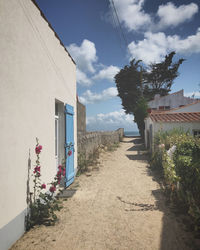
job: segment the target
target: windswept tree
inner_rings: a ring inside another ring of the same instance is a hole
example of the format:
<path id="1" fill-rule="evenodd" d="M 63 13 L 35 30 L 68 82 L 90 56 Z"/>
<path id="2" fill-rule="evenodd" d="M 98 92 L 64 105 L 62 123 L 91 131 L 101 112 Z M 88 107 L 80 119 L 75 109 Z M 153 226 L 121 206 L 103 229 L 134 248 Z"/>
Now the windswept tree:
<path id="1" fill-rule="evenodd" d="M 118 91 L 118 95 L 121 99 L 123 108 L 127 114 L 134 114 L 134 120 L 137 124 L 140 131 L 141 136 L 143 137 L 144 129 L 144 120 L 147 115 L 147 102 L 153 99 L 155 94 L 159 94 L 162 96 L 167 95 L 170 91 L 173 84 L 175 78 L 179 75 L 178 70 L 184 59 L 180 59 L 176 62 L 173 63 L 173 58 L 176 52 L 172 52 L 165 56 L 165 60 L 163 62 L 150 64 L 146 69 L 141 65 L 141 60 L 136 61 L 134 58 L 130 63 L 130 65 L 126 66 L 115 76 L 115 80 Z"/>
<path id="2" fill-rule="evenodd" d="M 144 86 L 145 84 L 144 94 L 146 95 L 147 99 L 151 99 L 153 98 L 155 94 L 159 94 L 162 96 L 167 95 L 171 90 L 171 88 L 175 78 L 179 75 L 178 71 L 179 67 L 183 62 L 186 59 L 180 59 L 176 62 L 173 63 L 173 58 L 175 54 L 174 50 L 173 52 L 172 52 L 168 55 L 165 56 L 165 60 L 163 62 L 159 63 L 151 63 L 148 68 L 149 70 L 145 74 L 145 81 Z"/>
<path id="3" fill-rule="evenodd" d="M 121 98 L 123 109 L 125 110 L 126 114 L 134 114 L 134 110 L 137 105 L 138 99 L 141 95 L 141 74 L 138 70 L 140 61 L 141 60 L 137 61 L 134 59 L 130 62 L 130 66 L 126 66 L 122 69 L 120 71 L 115 77 L 115 80 L 118 92 L 118 96 Z"/>

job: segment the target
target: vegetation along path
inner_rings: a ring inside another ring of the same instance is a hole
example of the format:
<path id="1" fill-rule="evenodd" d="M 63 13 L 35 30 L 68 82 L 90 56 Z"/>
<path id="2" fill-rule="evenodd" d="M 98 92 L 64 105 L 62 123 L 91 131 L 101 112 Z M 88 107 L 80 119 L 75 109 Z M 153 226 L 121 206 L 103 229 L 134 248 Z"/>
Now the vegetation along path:
<path id="1" fill-rule="evenodd" d="M 48 227 L 42 226 L 34 228 L 27 233 L 14 245 L 12 249 L 49 249 L 89 250 L 120 249 L 137 250 L 141 249 L 164 250 L 192 249 L 190 245 L 190 234 L 183 231 L 183 225 L 178 222 L 176 217 L 165 204 L 165 199 L 159 184 L 153 178 L 145 157 L 147 157 L 139 138 L 125 138 L 116 151 L 112 152 L 106 152 L 101 154 L 99 167 L 94 170 L 89 174 L 84 174 L 77 178 L 75 182 L 70 188 L 68 193 L 74 194 L 64 202 L 64 207 L 59 214 L 59 222 L 54 226 Z"/>

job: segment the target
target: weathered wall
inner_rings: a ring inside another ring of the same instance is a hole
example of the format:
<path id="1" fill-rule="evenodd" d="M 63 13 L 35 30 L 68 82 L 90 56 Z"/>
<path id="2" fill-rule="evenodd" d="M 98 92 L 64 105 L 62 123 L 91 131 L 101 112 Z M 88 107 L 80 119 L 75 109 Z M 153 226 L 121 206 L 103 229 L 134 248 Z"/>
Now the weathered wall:
<path id="1" fill-rule="evenodd" d="M 80 132 L 86 132 L 86 109 L 84 105 L 77 100 L 77 131 Z"/>
<path id="2" fill-rule="evenodd" d="M 45 183 L 50 183 L 57 170 L 55 154 L 55 100 L 65 104 L 69 104 L 73 106 L 75 111 L 74 129 L 75 135 L 75 147 L 77 146 L 76 139 L 76 67 L 55 34 L 31 0 L 0 0 L 0 52 L 1 56 L 0 71 L 0 109 L 1 107 L 0 132 L 1 137 L 0 144 L 0 212 L 1 216 L 0 223 L 0 250 L 8 249 L 24 232 L 24 217 L 27 206 L 26 200 L 27 188 L 28 168 L 34 166 L 36 158 L 34 150 L 36 142 L 34 138 L 38 137 L 43 147 L 41 155 L 42 179 Z M 77 152 L 76 147 L 75 150 L 75 169 L 77 164 L 76 156 Z"/>
<path id="3" fill-rule="evenodd" d="M 120 142 L 124 135 L 124 129 L 122 128 L 119 129 L 115 131 L 98 132 L 100 131 L 94 132 L 78 133 L 78 141 L 77 139 L 78 147 L 78 154 L 84 153 L 86 156 L 87 159 L 91 153 L 92 155 L 94 151 L 100 147 L 100 145 L 106 145 L 115 143 Z"/>

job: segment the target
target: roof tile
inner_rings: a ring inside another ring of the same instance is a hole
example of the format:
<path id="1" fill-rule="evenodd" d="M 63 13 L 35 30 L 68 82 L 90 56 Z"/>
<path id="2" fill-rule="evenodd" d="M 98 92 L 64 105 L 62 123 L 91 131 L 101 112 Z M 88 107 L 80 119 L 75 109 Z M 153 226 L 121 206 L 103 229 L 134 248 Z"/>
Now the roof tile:
<path id="1" fill-rule="evenodd" d="M 200 122 L 200 112 L 196 112 L 178 113 L 168 113 L 164 112 L 166 113 L 152 113 L 148 116 L 154 121 L 157 122 Z"/>

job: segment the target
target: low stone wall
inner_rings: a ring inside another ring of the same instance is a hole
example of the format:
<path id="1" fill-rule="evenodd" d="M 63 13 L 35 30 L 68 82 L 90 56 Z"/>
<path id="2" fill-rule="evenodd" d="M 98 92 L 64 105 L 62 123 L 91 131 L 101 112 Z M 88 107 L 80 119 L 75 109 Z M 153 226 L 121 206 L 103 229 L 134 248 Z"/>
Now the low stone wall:
<path id="1" fill-rule="evenodd" d="M 92 154 L 102 145 L 107 145 L 117 143 L 121 141 L 124 135 L 124 130 L 125 129 L 121 128 L 115 131 L 109 131 L 103 132 L 105 131 L 88 132 L 84 133 L 80 132 L 78 132 L 77 145 L 78 143 L 78 154 L 84 154 L 86 158 L 86 159 Z"/>

